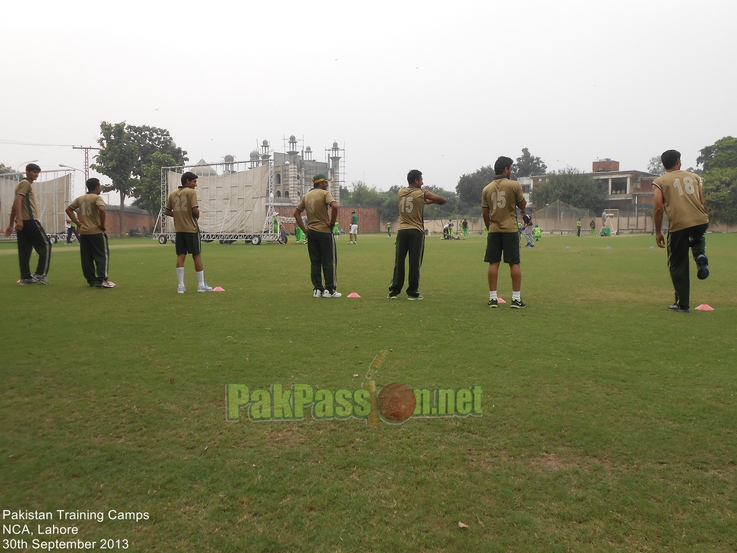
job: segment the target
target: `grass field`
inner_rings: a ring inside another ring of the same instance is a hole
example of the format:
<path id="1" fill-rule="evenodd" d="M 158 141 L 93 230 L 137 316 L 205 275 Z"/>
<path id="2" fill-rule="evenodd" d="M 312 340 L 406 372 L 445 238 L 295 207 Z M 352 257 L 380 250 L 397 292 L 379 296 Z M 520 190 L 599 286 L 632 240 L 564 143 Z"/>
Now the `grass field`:
<path id="1" fill-rule="evenodd" d="M 339 239 L 339 299 L 313 299 L 305 245 L 204 245 L 206 281 L 226 292 L 198 295 L 191 259 L 187 265 L 188 294 L 177 295 L 173 247 L 142 239 L 111 239 L 110 290 L 88 288 L 81 275 L 77 246 L 54 246 L 48 286 L 19 286 L 15 243 L 0 243 L 0 378 L 0 508 L 3 513 L 2 550 L 32 550 L 32 541 L 81 539 L 132 551 L 254 552 L 267 551 L 600 552 L 615 551 L 732 552 L 736 550 L 737 375 L 735 359 L 737 235 L 707 235 L 711 278 L 698 282 L 692 267 L 692 308 L 706 302 L 713 312 L 671 313 L 666 308 L 673 300 L 664 251 L 654 247 L 653 236 L 591 237 L 544 237 L 533 251 L 523 250 L 523 310 L 488 309 L 484 241 L 478 234 L 465 241 L 427 239 L 420 302 L 386 300 L 393 262 L 393 242 L 384 235 L 362 235 L 354 247 Z M 308 384 L 320 389 L 360 389 L 371 360 L 384 349 L 388 355 L 375 378 L 379 387 L 395 382 L 429 390 L 482 386 L 483 416 L 409 419 L 405 424 L 370 428 L 363 419 L 317 420 L 253 422 L 243 409 L 240 422 L 226 422 L 225 385 L 246 384 L 251 389 Z M 104 514 L 104 520 L 59 520 L 58 510 Z M 52 521 L 12 520 L 16 511 L 52 511 Z M 38 534 L 50 525 L 78 527 L 78 536 Z M 504 266 L 498 291 L 509 303 L 512 286 Z M 110 520 L 119 513 L 147 513 L 145 520 Z M 12 533 L 26 523 L 30 534 Z"/>

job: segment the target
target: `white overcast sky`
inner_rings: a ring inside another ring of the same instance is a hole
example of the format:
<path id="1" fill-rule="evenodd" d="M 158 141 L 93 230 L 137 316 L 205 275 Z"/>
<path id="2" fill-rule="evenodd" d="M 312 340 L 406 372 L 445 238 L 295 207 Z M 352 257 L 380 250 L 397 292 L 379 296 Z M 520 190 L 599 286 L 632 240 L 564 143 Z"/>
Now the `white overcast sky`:
<path id="1" fill-rule="evenodd" d="M 427 183 L 454 190 L 460 176 L 492 163 L 500 154 L 516 158 L 525 146 L 554 170 L 570 166 L 589 171 L 593 160 L 610 157 L 621 162 L 621 169 L 646 170 L 649 158 L 671 148 L 681 150 L 685 167 L 694 166 L 700 149 L 724 136 L 737 134 L 737 0 L 633 0 L 605 1 L 496 0 L 335 2 L 324 0 L 301 1 L 103 2 L 32 0 L 3 3 L 0 59 L 4 82 L 0 94 L 0 162 L 15 167 L 36 158 L 43 169 L 55 169 L 60 163 L 82 168 L 83 154 L 69 145 L 96 145 L 101 120 L 167 128 L 177 144 L 189 152 L 190 161 L 218 162 L 228 153 L 243 161 L 264 138 L 281 152 L 284 138 L 294 134 L 321 159 L 334 140 L 345 150 L 346 184 L 360 179 L 380 189 L 404 183 L 407 170 L 419 168 Z"/>

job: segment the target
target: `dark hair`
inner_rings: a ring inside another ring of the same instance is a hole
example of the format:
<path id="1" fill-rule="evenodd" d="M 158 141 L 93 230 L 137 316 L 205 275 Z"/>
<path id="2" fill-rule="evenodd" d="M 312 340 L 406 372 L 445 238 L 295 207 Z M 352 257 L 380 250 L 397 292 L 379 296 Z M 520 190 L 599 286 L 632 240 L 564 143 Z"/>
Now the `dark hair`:
<path id="1" fill-rule="evenodd" d="M 671 169 L 676 166 L 677 162 L 680 160 L 681 156 L 680 152 L 673 150 L 666 150 L 661 156 L 661 161 L 665 169 L 667 170 Z"/>
<path id="2" fill-rule="evenodd" d="M 86 181 L 86 185 L 88 192 L 92 192 L 101 184 L 98 178 L 91 178 Z"/>
<path id="3" fill-rule="evenodd" d="M 412 184 L 418 179 L 422 177 L 422 175 L 421 171 L 415 169 L 411 171 L 407 174 L 407 178 L 408 184 Z"/>
<path id="4" fill-rule="evenodd" d="M 198 176 L 192 172 L 186 172 L 182 175 L 181 179 L 181 183 L 184 187 L 188 182 L 199 179 L 198 178 Z"/>
<path id="5" fill-rule="evenodd" d="M 26 171 L 36 171 L 40 172 L 41 171 L 41 167 L 34 163 L 29 163 L 26 167 Z"/>
<path id="6" fill-rule="evenodd" d="M 501 175 L 506 168 L 510 168 L 513 164 L 513 160 L 511 158 L 504 156 L 500 156 L 496 161 L 494 167 L 495 175 Z"/>

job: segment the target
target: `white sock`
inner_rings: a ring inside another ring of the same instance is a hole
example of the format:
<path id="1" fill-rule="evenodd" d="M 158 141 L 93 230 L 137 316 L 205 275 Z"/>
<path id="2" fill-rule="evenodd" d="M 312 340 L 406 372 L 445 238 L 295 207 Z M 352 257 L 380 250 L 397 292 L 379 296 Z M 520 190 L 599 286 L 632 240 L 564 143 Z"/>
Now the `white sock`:
<path id="1" fill-rule="evenodd" d="M 198 281 L 198 285 L 204 285 L 204 271 L 203 271 L 196 272 L 196 273 Z"/>
<path id="2" fill-rule="evenodd" d="M 497 292 L 495 289 L 494 291 L 490 291 L 490 300 L 497 299 Z"/>
<path id="3" fill-rule="evenodd" d="M 177 267 L 176 269 L 178 281 L 179 286 L 184 286 L 184 267 Z"/>
<path id="4" fill-rule="evenodd" d="M 521 300 L 521 291 L 513 291 L 512 295 L 512 299 L 515 300 Z"/>

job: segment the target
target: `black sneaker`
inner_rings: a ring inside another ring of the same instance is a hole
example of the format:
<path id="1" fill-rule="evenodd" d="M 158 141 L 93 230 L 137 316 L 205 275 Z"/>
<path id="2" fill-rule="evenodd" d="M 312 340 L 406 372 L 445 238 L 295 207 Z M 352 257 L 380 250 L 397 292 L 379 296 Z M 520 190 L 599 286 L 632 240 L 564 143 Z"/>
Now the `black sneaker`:
<path id="1" fill-rule="evenodd" d="M 40 284 L 47 285 L 49 284 L 49 282 L 44 275 L 38 274 L 34 274 L 33 276 L 32 274 L 32 279 L 36 281 L 36 282 Z"/>
<path id="2" fill-rule="evenodd" d="M 684 308 L 686 309 L 681 308 L 678 304 L 673 304 L 668 307 L 670 311 L 686 313 L 690 313 L 690 308 Z"/>
<path id="3" fill-rule="evenodd" d="M 709 276 L 710 272 L 708 268 L 708 259 L 703 253 L 696 258 L 696 262 L 698 267 L 697 276 L 699 280 L 705 280 Z"/>
<path id="4" fill-rule="evenodd" d="M 387 298 L 392 300 L 396 300 L 397 299 L 397 295 L 391 294 L 392 293 L 388 294 Z"/>
<path id="5" fill-rule="evenodd" d="M 18 281 L 18 284 L 21 285 L 26 285 L 37 284 L 37 282 L 35 279 L 31 278 L 29 279 L 22 279 Z"/>
<path id="6" fill-rule="evenodd" d="M 526 305 L 521 299 L 519 300 L 512 300 L 510 307 L 514 309 L 521 309 L 526 307 Z"/>
<path id="7" fill-rule="evenodd" d="M 411 301 L 417 301 L 422 300 L 425 298 L 421 295 L 419 294 L 416 296 L 409 296 L 407 299 Z"/>
<path id="8" fill-rule="evenodd" d="M 491 308 L 497 308 L 498 306 L 498 299 L 496 298 L 489 300 L 487 305 Z"/>

